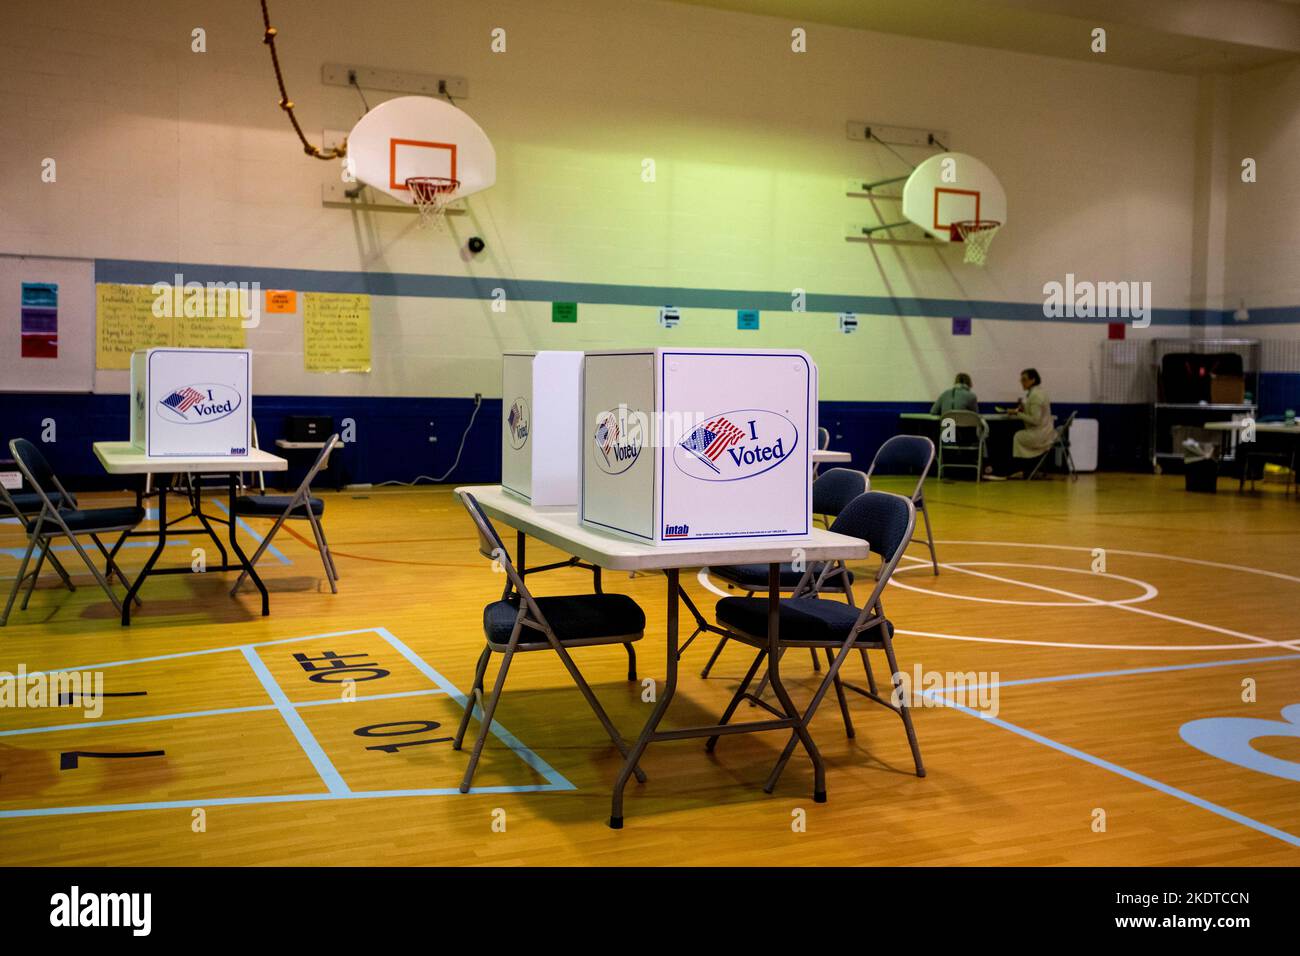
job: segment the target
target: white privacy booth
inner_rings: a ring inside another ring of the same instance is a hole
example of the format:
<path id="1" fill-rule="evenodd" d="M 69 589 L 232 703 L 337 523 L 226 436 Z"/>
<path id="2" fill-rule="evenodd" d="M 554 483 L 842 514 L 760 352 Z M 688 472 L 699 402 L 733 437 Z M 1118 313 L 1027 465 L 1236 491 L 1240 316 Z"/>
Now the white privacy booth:
<path id="1" fill-rule="evenodd" d="M 248 349 L 157 348 L 134 351 L 131 361 L 131 443 L 150 457 L 210 456 L 221 457 L 247 457 L 250 444 L 251 353 Z"/>
<path id="2" fill-rule="evenodd" d="M 502 488 L 536 507 L 574 508 L 578 500 L 579 475 L 578 470 L 580 409 L 579 402 L 583 352 L 577 351 L 521 351 L 504 353 L 502 372 Z"/>
<path id="3" fill-rule="evenodd" d="M 795 350 L 659 349 L 586 352 L 582 378 L 582 478 L 579 515 L 583 525 L 659 544 L 696 539 L 791 536 L 806 536 L 811 528 L 811 458 L 817 427 L 817 369 L 808 354 Z"/>

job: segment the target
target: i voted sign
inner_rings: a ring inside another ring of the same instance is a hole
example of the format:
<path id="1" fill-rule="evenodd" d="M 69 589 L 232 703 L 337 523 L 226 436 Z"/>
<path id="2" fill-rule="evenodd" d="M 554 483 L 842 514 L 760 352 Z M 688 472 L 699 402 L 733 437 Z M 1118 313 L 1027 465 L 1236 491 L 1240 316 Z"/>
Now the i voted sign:
<path id="1" fill-rule="evenodd" d="M 232 414 L 241 406 L 241 396 L 237 390 L 229 386 L 212 383 L 186 385 L 175 389 L 158 401 L 159 413 L 166 419 L 176 423 L 189 425 L 202 424 L 220 420 Z"/>
<path id="2" fill-rule="evenodd" d="M 510 408 L 507 418 L 507 426 L 511 447 L 517 450 L 522 448 L 527 442 L 530 432 L 530 419 L 527 401 L 522 396 L 516 398 Z"/>
<path id="3" fill-rule="evenodd" d="M 598 468 L 610 475 L 617 475 L 627 472 L 638 460 L 644 447 L 644 414 L 636 412 L 624 413 L 612 411 L 606 411 L 598 415 L 592 438 L 593 457 Z"/>
<path id="4" fill-rule="evenodd" d="M 798 430 L 790 420 L 776 412 L 758 409 L 739 409 L 713 416 L 692 430 L 675 446 L 673 454 L 674 464 L 679 471 L 693 478 L 708 481 L 734 481 L 755 477 L 781 465 L 794 451 L 798 441 Z"/>

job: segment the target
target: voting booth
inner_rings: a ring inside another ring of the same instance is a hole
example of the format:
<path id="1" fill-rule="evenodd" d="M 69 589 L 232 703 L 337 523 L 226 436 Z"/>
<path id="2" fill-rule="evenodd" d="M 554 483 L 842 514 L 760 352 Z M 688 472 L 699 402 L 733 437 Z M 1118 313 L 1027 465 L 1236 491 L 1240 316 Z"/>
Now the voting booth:
<path id="1" fill-rule="evenodd" d="M 585 353 L 582 380 L 582 475 L 580 517 L 582 525 L 658 544 L 697 539 L 804 536 L 811 532 L 811 454 L 817 429 L 817 369 L 807 353 L 795 350 L 645 349 Z"/>
<path id="2" fill-rule="evenodd" d="M 534 506 L 574 509 L 578 501 L 579 463 L 580 383 L 583 353 L 578 351 L 524 351 L 504 353 L 502 375 L 502 488 Z"/>
<path id="3" fill-rule="evenodd" d="M 190 456 L 231 457 L 247 456 L 250 443 L 251 351 L 244 349 L 158 348 L 134 351 L 131 361 L 131 443 L 151 457 Z"/>

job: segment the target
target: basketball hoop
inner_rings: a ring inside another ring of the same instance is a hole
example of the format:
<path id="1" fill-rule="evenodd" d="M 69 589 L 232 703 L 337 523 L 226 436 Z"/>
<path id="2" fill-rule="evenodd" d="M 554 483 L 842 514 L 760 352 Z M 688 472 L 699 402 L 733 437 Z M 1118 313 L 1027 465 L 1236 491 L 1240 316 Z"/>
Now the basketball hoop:
<path id="1" fill-rule="evenodd" d="M 408 178 L 404 181 L 419 212 L 422 228 L 440 219 L 453 193 L 461 185 L 458 179 L 445 177 L 421 176 Z"/>
<path id="2" fill-rule="evenodd" d="M 988 248 L 1003 224 L 996 220 L 977 219 L 953 222 L 950 227 L 951 231 L 951 241 L 959 241 L 965 244 L 964 262 L 981 265 L 985 264 Z"/>

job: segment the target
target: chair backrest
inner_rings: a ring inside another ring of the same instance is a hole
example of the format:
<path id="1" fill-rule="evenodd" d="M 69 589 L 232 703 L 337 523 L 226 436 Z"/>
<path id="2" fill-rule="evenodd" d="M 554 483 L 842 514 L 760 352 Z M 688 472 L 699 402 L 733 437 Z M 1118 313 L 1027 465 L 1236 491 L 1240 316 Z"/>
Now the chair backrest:
<path id="1" fill-rule="evenodd" d="M 959 410 L 955 409 L 942 414 L 940 418 L 940 426 L 942 430 L 944 421 L 951 419 L 954 423 L 955 427 L 959 429 L 973 428 L 976 432 L 977 438 L 981 440 L 987 438 L 989 427 L 987 421 L 977 413 L 969 410 Z"/>
<path id="2" fill-rule="evenodd" d="M 1064 442 L 1068 442 L 1069 431 L 1077 415 L 1077 411 L 1072 411 L 1063 424 L 1057 427 L 1056 432 L 1057 439 Z"/>
<path id="3" fill-rule="evenodd" d="M 830 443 L 830 434 L 828 429 L 824 427 L 818 427 L 818 450 L 824 450 L 828 448 Z"/>
<path id="4" fill-rule="evenodd" d="M 832 468 L 820 474 L 814 482 L 812 491 L 813 513 L 823 515 L 838 516 L 846 505 L 867 490 L 867 476 L 858 470 L 843 468 Z"/>
<path id="5" fill-rule="evenodd" d="M 325 443 L 312 466 L 307 472 L 295 493 L 294 498 L 304 500 L 309 497 L 311 484 L 315 477 L 328 460 L 329 456 L 341 442 L 340 433 L 333 433 Z"/>
<path id="6" fill-rule="evenodd" d="M 47 495 L 57 490 L 66 499 L 70 499 L 48 462 L 34 444 L 25 439 L 18 438 L 10 441 L 9 445 L 10 453 L 34 491 L 40 495 L 44 507 L 52 511 L 56 509 Z"/>
<path id="7" fill-rule="evenodd" d="M 873 553 L 880 555 L 885 565 L 894 562 L 901 554 L 911 537 L 915 516 L 915 507 L 907 497 L 879 491 L 868 491 L 858 496 L 845 507 L 829 528 L 832 532 L 865 539 Z"/>
<path id="8" fill-rule="evenodd" d="M 919 474 L 918 480 L 911 496 L 914 501 L 920 497 L 924 482 L 933 463 L 935 455 L 935 446 L 928 437 L 899 434 L 887 440 L 877 452 L 867 472 L 868 483 L 874 474 Z"/>
<path id="9" fill-rule="evenodd" d="M 495 528 L 473 494 L 466 492 L 459 495 L 476 528 L 479 540 L 479 552 L 485 557 L 499 564 L 507 577 L 507 583 L 502 596 L 503 600 L 508 598 L 513 588 L 527 605 L 533 618 L 538 622 L 545 623 L 545 618 L 525 585 L 523 579 L 514 565 L 504 544 Z"/>

